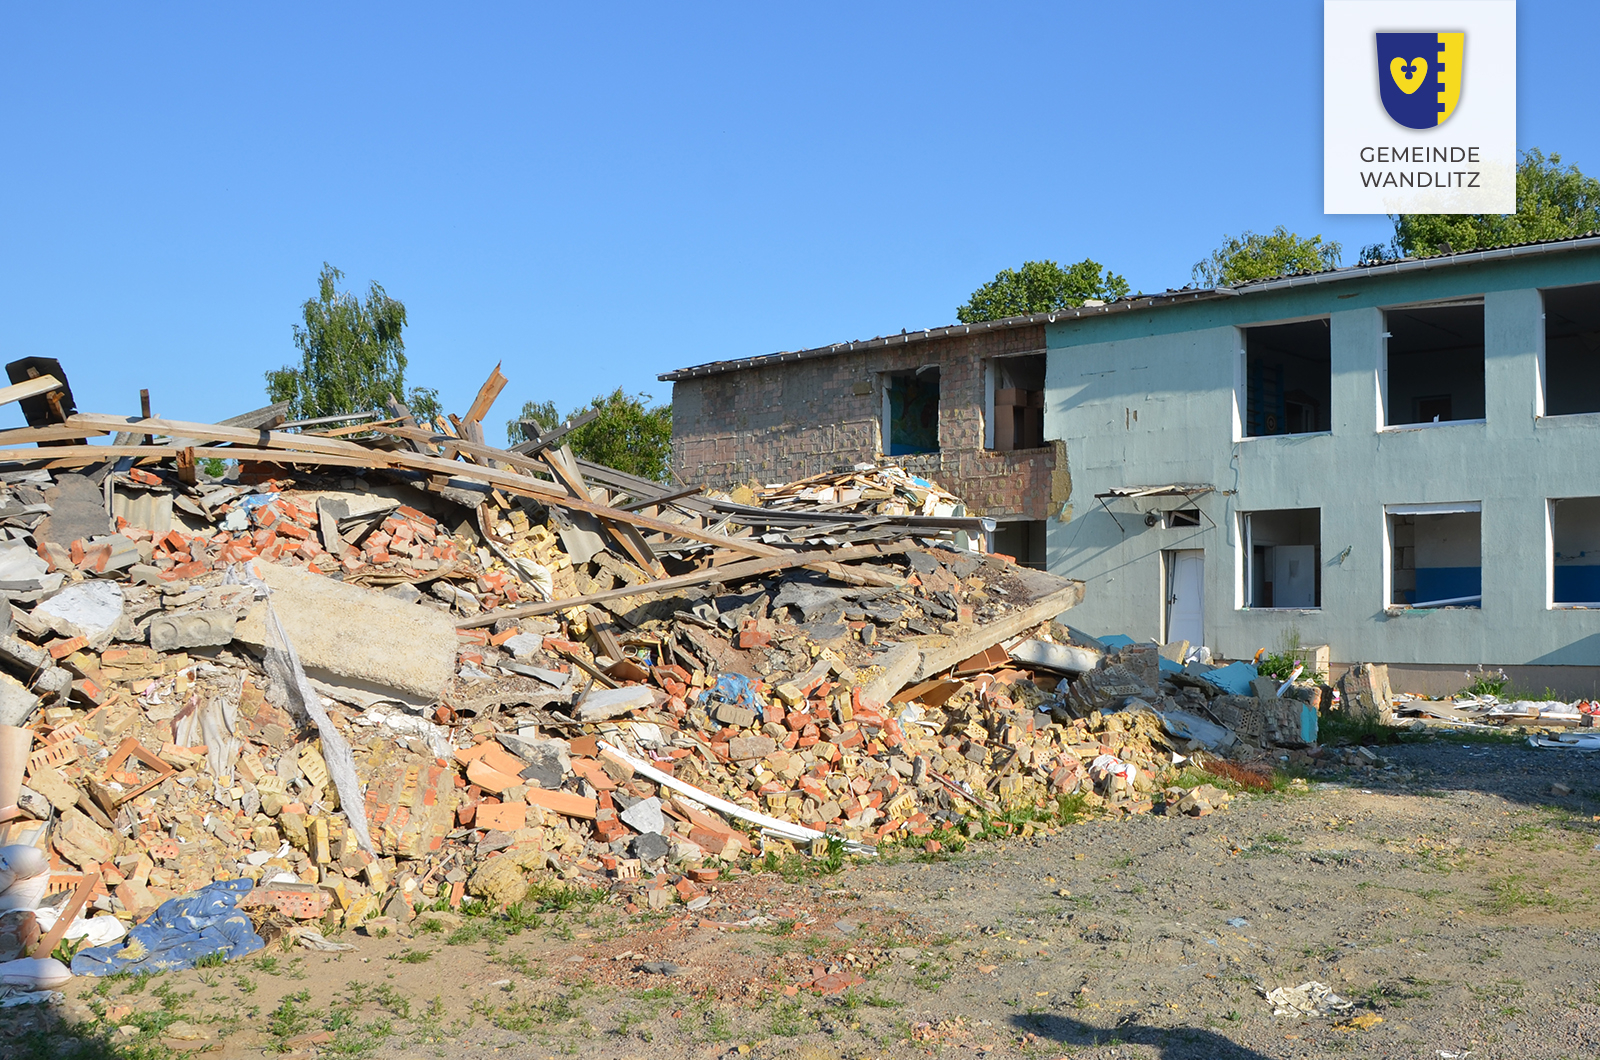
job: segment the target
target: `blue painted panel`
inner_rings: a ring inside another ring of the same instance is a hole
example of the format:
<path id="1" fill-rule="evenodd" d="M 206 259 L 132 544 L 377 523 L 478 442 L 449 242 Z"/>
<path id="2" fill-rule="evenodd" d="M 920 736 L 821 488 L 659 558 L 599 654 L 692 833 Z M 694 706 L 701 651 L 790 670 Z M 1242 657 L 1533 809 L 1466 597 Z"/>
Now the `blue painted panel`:
<path id="1" fill-rule="evenodd" d="M 1565 566 L 1559 565 L 1554 567 L 1553 590 L 1555 603 L 1585 603 L 1600 602 L 1600 565 Z"/>
<path id="2" fill-rule="evenodd" d="M 1481 594 L 1481 567 L 1416 568 L 1416 588 L 1413 594 L 1408 594 L 1408 602 L 1412 603 L 1451 599 Z"/>

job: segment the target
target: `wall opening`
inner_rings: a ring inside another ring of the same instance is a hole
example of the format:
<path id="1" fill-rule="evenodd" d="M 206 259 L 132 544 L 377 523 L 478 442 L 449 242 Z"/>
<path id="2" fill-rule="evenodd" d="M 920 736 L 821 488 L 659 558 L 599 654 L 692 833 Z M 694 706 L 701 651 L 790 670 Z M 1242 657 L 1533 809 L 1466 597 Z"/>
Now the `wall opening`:
<path id="1" fill-rule="evenodd" d="M 1329 319 L 1323 319 L 1245 329 L 1246 368 L 1245 372 L 1244 431 L 1247 437 L 1324 432 L 1331 430 L 1331 348 Z"/>
<path id="2" fill-rule="evenodd" d="M 990 403 L 987 446 L 997 452 L 1044 447 L 1045 443 L 1043 423 L 1046 358 L 1044 354 L 997 358 L 990 362 L 992 399 Z"/>
<path id="3" fill-rule="evenodd" d="M 1046 520 L 1010 520 L 999 522 L 991 537 L 991 551 L 1013 557 L 1022 566 L 1043 570 L 1046 566 Z"/>
<path id="4" fill-rule="evenodd" d="M 1600 412 L 1600 284 L 1543 291 L 1545 326 L 1544 382 L 1544 415 L 1560 415 Z"/>
<path id="5" fill-rule="evenodd" d="M 1483 419 L 1485 415 L 1484 346 L 1484 311 L 1481 302 L 1391 310 L 1386 313 L 1387 347 L 1385 379 L 1387 426 Z"/>
<path id="6" fill-rule="evenodd" d="M 1245 607 L 1313 609 L 1321 606 L 1321 563 L 1320 508 L 1256 511 L 1241 514 L 1241 536 L 1245 557 Z"/>
<path id="7" fill-rule="evenodd" d="M 938 367 L 929 365 L 912 372 L 891 373 L 884 378 L 883 438 L 885 455 L 895 456 L 937 452 L 939 448 L 939 393 L 940 375 Z"/>
<path id="8" fill-rule="evenodd" d="M 1198 509 L 1185 509 L 1171 510 L 1166 513 L 1165 521 L 1168 529 L 1197 528 L 1201 526 L 1201 514 Z"/>
<path id="9" fill-rule="evenodd" d="M 1460 505 L 1391 506 L 1387 512 L 1391 559 L 1391 579 L 1390 606 L 1411 607 L 1481 607 L 1482 576 L 1481 562 L 1481 512 L 1477 502 Z"/>
<path id="10" fill-rule="evenodd" d="M 1553 605 L 1557 607 L 1578 606 L 1600 608 L 1600 497 L 1558 499 L 1550 501 L 1551 533 L 1551 584 Z"/>

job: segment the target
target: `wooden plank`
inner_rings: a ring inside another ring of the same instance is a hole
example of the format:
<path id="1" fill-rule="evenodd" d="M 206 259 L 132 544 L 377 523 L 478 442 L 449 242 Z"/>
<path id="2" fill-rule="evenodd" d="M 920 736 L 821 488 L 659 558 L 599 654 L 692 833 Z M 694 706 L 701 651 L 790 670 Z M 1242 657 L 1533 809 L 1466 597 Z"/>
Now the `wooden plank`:
<path id="1" fill-rule="evenodd" d="M 590 409 L 582 414 L 543 434 L 537 439 L 523 442 L 511 447 L 510 451 L 521 455 L 532 456 L 562 440 L 567 434 L 599 417 L 599 409 Z"/>
<path id="2" fill-rule="evenodd" d="M 1010 615 L 977 628 L 972 633 L 954 640 L 938 650 L 925 653 L 916 680 L 924 681 L 963 662 L 990 647 L 1025 631 L 1073 607 L 1084 598 L 1084 582 L 1074 581 L 1069 585 Z"/>
<path id="3" fill-rule="evenodd" d="M 465 629 L 491 625 L 501 618 L 519 618 L 553 613 L 571 608 L 627 597 L 651 597 L 679 589 L 720 581 L 729 581 L 795 567 L 812 567 L 821 556 L 828 556 L 835 564 L 898 554 L 907 550 L 907 546 L 898 544 L 785 554 L 783 558 L 754 559 L 688 573 L 637 586 L 624 586 L 583 596 L 504 609 L 458 623 L 456 628 Z"/>
<path id="4" fill-rule="evenodd" d="M 65 446 L 37 449 L 0 449 L 0 462 L 29 463 L 48 461 L 59 467 L 80 466 L 108 461 L 124 456 L 155 459 L 176 459 L 181 451 L 181 447 L 128 445 L 87 445 Z M 195 457 L 209 458 L 255 460 L 285 464 L 295 463 L 372 468 L 385 466 L 385 462 L 371 457 L 386 455 L 372 453 L 359 457 L 340 455 L 297 453 L 293 451 L 219 446 L 193 446 Z"/>
<path id="5" fill-rule="evenodd" d="M 48 958 L 89 900 L 94 889 L 101 882 L 101 870 L 98 866 L 83 874 L 71 897 L 60 910 L 56 924 L 37 941 L 31 952 L 33 957 Z"/>
<path id="6" fill-rule="evenodd" d="M 464 418 L 465 423 L 480 424 L 495 400 L 507 384 L 509 380 L 500 372 L 501 364 L 497 363 L 483 384 Z"/>
<path id="7" fill-rule="evenodd" d="M 61 387 L 61 382 L 52 375 L 43 375 L 1 388 L 0 389 L 0 406 L 40 395 Z"/>
<path id="8" fill-rule="evenodd" d="M 649 546 L 635 528 L 629 524 L 601 516 L 600 523 L 641 568 L 656 578 L 666 577 L 666 571 Z M 547 449 L 540 454 L 541 458 L 556 476 L 557 480 L 563 484 L 578 497 L 586 498 L 590 496 L 582 477 L 569 463 L 570 454 L 567 450 L 555 451 Z"/>
<path id="9" fill-rule="evenodd" d="M 59 425 L 53 425 L 46 427 L 25 427 L 0 430 L 0 449 L 10 445 L 26 445 L 41 442 L 71 440 L 106 436 L 108 431 Z"/>

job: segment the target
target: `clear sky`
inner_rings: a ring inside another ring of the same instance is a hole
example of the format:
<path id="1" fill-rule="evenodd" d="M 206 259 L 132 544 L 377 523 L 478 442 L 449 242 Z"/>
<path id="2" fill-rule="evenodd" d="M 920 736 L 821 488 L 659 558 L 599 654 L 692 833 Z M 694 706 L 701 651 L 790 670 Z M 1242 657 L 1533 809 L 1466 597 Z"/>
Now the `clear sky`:
<path id="1" fill-rule="evenodd" d="M 1032 258 L 1098 259 L 1147 292 L 1180 285 L 1223 235 L 1279 225 L 1341 241 L 1349 264 L 1362 244 L 1388 238 L 1388 221 L 1321 214 L 1321 0 L 1183 3 L 676 5 L 401 4 L 9 5 L 0 10 L 0 202 L 0 358 L 61 357 L 82 410 L 133 413 L 146 386 L 160 415 L 210 421 L 265 404 L 263 371 L 296 360 L 291 330 L 325 260 L 361 290 L 374 279 L 408 306 L 409 381 L 439 387 L 447 409 L 462 411 L 497 359 L 512 382 L 491 415 L 491 439 L 524 399 L 552 399 L 565 410 L 616 386 L 670 398 L 656 374 L 679 366 L 952 323 L 956 305 L 999 270 Z M 1522 0 L 1519 12 L 1519 138 L 1600 175 L 1592 43 L 1600 29 L 1600 4 Z M 0 411 L 0 427 L 22 422 L 15 405 Z"/>

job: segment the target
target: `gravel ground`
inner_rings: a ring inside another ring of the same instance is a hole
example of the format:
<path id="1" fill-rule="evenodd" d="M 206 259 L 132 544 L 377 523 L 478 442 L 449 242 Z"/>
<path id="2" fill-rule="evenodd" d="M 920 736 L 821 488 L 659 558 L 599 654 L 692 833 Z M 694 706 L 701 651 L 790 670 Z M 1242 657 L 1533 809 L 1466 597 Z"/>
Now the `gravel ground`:
<path id="1" fill-rule="evenodd" d="M 264 957 L 141 981 L 76 981 L 59 1012 L 13 1010 L 7 1039 L 24 1055 L 65 1056 L 80 1041 L 86 1056 L 141 1056 L 203 1049 L 223 1058 L 266 1055 L 708 1057 L 1014 1056 L 1204 1060 L 1229 1057 L 1595 1058 L 1600 1052 L 1600 756 L 1534 750 L 1521 743 L 1434 738 L 1379 749 L 1378 766 L 1268 795 L 1240 794 L 1226 811 L 1200 818 L 1091 819 L 1047 836 L 968 845 L 965 851 L 851 866 L 834 876 L 751 875 L 724 885 L 706 914 L 628 917 L 611 906 L 572 906 L 514 934 L 479 919 L 405 939 L 341 935 L 359 949 L 340 955 L 270 952 Z M 1321 981 L 1355 1006 L 1341 1015 L 1277 1017 L 1262 991 Z M 100 1016 L 71 1034 L 60 1022 Z"/>

